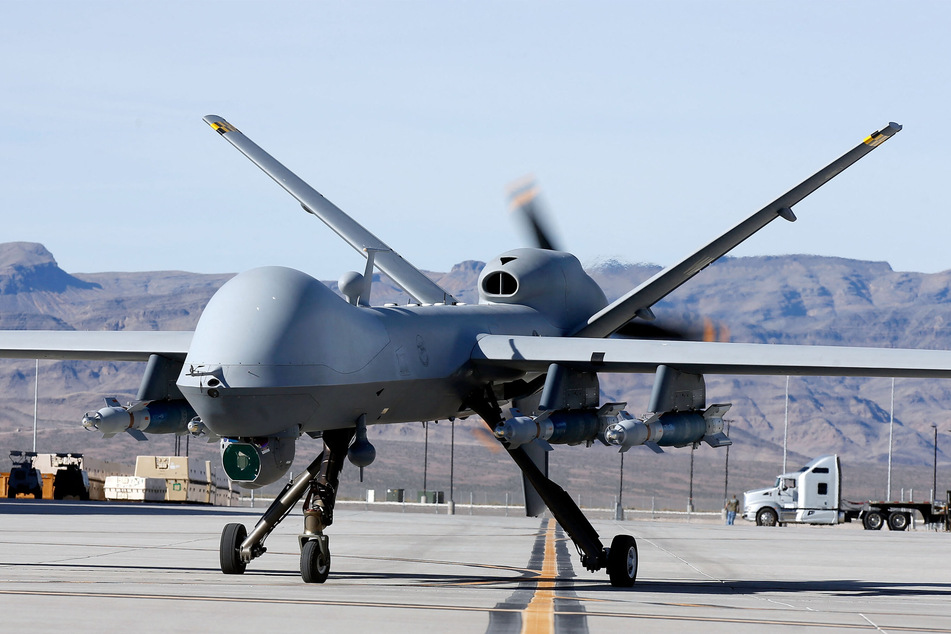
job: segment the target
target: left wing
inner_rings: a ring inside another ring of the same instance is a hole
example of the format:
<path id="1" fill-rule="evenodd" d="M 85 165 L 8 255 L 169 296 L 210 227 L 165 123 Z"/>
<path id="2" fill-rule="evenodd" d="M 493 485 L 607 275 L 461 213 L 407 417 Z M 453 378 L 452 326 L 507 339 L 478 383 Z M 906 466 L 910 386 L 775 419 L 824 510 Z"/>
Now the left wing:
<path id="1" fill-rule="evenodd" d="M 455 304 L 455 298 L 386 244 L 318 192 L 220 116 L 208 115 L 203 120 L 296 199 L 306 211 L 316 216 L 355 249 L 371 259 L 374 264 L 407 292 L 421 302 Z"/>
<path id="2" fill-rule="evenodd" d="M 154 354 L 184 362 L 193 335 L 192 331 L 40 331 L 16 330 L 12 331 L 0 331 L 0 358 L 82 360 L 147 361 Z"/>
<path id="3" fill-rule="evenodd" d="M 854 148 L 827 166 L 707 245 L 678 263 L 663 270 L 588 319 L 587 323 L 572 334 L 579 337 L 606 337 L 615 332 L 635 316 L 651 316 L 650 307 L 774 220 L 780 217 L 793 222 L 796 218 L 791 208 L 820 187 L 890 138 L 903 128 L 898 124 L 893 122 L 881 130 L 873 132 Z"/>
<path id="4" fill-rule="evenodd" d="M 951 378 L 951 351 L 878 348 L 643 340 L 491 335 L 480 337 L 470 357 L 475 364 L 511 368 L 527 372 L 544 373 L 554 363 L 585 371 L 629 373 L 651 373 L 661 364 L 694 374 L 788 375 Z"/>

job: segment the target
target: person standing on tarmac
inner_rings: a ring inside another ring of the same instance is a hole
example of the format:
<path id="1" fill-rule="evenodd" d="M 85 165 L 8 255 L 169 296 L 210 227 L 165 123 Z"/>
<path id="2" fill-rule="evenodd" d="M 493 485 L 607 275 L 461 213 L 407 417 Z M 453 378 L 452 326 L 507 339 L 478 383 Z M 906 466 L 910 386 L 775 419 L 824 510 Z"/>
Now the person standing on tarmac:
<path id="1" fill-rule="evenodd" d="M 735 493 L 730 500 L 728 500 L 725 506 L 727 512 L 726 525 L 733 525 L 738 509 L 738 502 Z"/>

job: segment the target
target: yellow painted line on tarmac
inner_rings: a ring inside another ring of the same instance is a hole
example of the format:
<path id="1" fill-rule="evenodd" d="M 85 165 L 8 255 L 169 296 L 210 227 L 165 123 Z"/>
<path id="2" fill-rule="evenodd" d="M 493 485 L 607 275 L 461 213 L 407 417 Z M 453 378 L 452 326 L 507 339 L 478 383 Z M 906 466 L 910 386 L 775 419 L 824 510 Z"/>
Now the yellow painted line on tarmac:
<path id="1" fill-rule="evenodd" d="M 522 614 L 522 634 L 530 634 L 554 633 L 554 581 L 557 574 L 555 544 L 555 519 L 549 519 L 546 535 L 542 569 L 534 595 Z"/>

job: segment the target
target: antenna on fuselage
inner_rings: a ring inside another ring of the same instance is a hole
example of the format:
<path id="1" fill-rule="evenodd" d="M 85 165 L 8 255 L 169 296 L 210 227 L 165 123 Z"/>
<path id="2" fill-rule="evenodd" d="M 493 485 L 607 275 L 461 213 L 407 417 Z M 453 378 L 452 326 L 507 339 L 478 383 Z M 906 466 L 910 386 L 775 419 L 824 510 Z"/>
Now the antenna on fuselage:
<path id="1" fill-rule="evenodd" d="M 353 271 L 343 274 L 338 281 L 338 287 L 340 291 L 347 299 L 349 303 L 355 306 L 369 307 L 375 254 L 384 249 L 364 248 L 367 258 L 365 270 L 363 274 Z"/>
<path id="2" fill-rule="evenodd" d="M 363 249 L 367 258 L 363 281 L 363 289 L 360 295 L 358 305 L 370 307 L 370 297 L 372 282 L 375 256 L 378 251 L 391 251 L 391 249 L 383 249 L 367 247 Z"/>

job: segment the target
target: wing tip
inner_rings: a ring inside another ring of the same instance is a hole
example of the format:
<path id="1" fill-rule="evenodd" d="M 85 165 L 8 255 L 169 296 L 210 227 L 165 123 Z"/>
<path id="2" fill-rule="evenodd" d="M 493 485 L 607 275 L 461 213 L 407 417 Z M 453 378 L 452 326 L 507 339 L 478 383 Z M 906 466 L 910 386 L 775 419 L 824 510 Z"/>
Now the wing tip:
<path id="1" fill-rule="evenodd" d="M 214 130 L 223 135 L 229 132 L 236 132 L 239 130 L 229 123 L 222 117 L 218 115 L 207 115 L 202 119 L 211 126 Z"/>
<path id="2" fill-rule="evenodd" d="M 902 127 L 899 123 L 891 122 L 884 128 L 874 132 L 867 137 L 863 142 L 872 147 L 876 147 L 898 132 L 902 130 Z"/>

